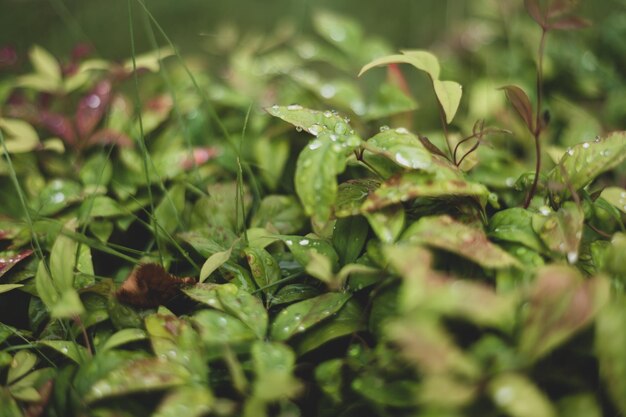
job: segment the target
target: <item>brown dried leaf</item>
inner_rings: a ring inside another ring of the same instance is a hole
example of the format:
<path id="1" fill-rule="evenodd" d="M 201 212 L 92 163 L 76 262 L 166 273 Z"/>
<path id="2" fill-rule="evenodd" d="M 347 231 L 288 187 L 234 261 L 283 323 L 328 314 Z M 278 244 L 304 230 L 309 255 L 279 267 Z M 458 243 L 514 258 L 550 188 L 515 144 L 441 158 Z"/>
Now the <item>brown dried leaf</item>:
<path id="1" fill-rule="evenodd" d="M 147 308 L 153 308 L 165 303 L 177 295 L 178 291 L 183 285 L 196 283 L 194 279 L 190 277 L 180 278 L 170 274 L 162 267 L 157 264 L 151 263 L 141 265 L 133 270 L 117 291 L 115 295 L 120 302 L 138 307 Z"/>
<path id="2" fill-rule="evenodd" d="M 532 106 L 527 94 L 521 88 L 514 85 L 508 85 L 501 88 L 505 91 L 507 97 L 517 112 L 524 122 L 531 133 L 534 132 L 534 127 Z"/>

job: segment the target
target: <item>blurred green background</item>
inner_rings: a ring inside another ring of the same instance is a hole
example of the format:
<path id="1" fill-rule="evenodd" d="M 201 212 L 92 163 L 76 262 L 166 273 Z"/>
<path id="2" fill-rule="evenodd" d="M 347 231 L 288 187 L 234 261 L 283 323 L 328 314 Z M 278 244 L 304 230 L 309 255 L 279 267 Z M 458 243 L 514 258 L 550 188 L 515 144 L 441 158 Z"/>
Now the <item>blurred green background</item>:
<path id="1" fill-rule="evenodd" d="M 243 29 L 259 32 L 270 29 L 280 22 L 289 21 L 305 32 L 310 30 L 310 16 L 313 10 L 324 9 L 348 15 L 362 24 L 370 34 L 384 36 L 393 46 L 409 48 L 426 48 L 441 37 L 443 33 L 452 33 L 457 25 L 486 4 L 480 0 L 292 0 L 146 0 L 146 4 L 171 38 L 183 52 L 199 51 L 207 37 L 214 36 L 216 27 L 222 23 L 233 23 Z M 11 45 L 21 53 L 34 43 L 40 44 L 54 53 L 62 56 L 68 54 L 74 44 L 87 41 L 93 45 L 98 55 L 111 59 L 121 59 L 130 56 L 128 5 L 127 0 L 0 0 L 0 46 Z M 595 25 L 602 25 L 605 19 L 626 18 L 626 0 L 598 0 L 581 2 L 581 13 L 594 21 Z M 141 26 L 134 25 L 138 51 L 150 50 L 150 44 Z M 135 19 L 141 19 L 143 14 L 137 2 L 133 0 Z M 522 0 L 504 0 L 498 3 L 503 7 L 508 3 L 522 3 Z"/>

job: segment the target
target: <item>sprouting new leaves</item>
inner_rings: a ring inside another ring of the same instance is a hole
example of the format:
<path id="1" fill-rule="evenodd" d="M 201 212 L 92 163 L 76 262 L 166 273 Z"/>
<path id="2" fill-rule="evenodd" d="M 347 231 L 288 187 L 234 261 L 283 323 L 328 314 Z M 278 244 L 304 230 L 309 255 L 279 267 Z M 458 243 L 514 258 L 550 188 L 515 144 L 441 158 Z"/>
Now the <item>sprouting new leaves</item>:
<path id="1" fill-rule="evenodd" d="M 458 109 L 462 93 L 462 86 L 454 81 L 439 81 L 440 67 L 437 57 L 427 51 L 415 50 L 410 51 L 402 51 L 402 55 L 392 55 L 376 59 L 363 67 L 360 72 L 359 76 L 372 68 L 397 63 L 404 63 L 409 64 L 422 71 L 427 73 L 431 81 L 438 101 L 444 114 L 447 124 L 451 123 Z"/>

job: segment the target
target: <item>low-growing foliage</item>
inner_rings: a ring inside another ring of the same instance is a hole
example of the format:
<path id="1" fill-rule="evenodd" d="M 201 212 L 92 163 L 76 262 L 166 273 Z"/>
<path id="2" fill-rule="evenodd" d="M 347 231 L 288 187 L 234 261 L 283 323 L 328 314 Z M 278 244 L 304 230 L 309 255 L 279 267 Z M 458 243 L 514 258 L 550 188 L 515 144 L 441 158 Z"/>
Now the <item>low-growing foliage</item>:
<path id="1" fill-rule="evenodd" d="M 31 73 L 20 75 L 10 72 L 0 81 L 0 245 L 0 414 L 8 416 L 397 416 L 587 417 L 626 414 L 625 186 L 626 132 L 625 80 L 612 60 L 594 56 L 597 74 L 570 67 L 563 87 L 563 40 L 548 32 L 586 27 L 588 22 L 574 15 L 570 0 L 525 0 L 525 9 L 542 31 L 539 45 L 521 47 L 524 33 L 537 29 L 518 5 L 506 17 L 520 23 L 510 31 L 484 16 L 474 18 L 489 38 L 469 56 L 461 50 L 441 61 L 434 52 L 414 48 L 399 53 L 349 19 L 319 12 L 312 19 L 317 35 L 297 35 L 287 26 L 265 35 L 239 37 L 236 28 L 225 26 L 207 46 L 219 59 L 209 63 L 181 56 L 143 2 L 129 3 L 129 8 L 145 15 L 147 33 L 167 46 L 119 64 L 80 56 L 65 64 L 38 45 L 30 50 Z M 471 64 L 492 66 L 491 76 L 470 80 L 463 69 Z M 614 42 L 608 54 L 626 54 L 623 42 Z M 418 91 L 411 86 L 422 77 L 427 83 Z M 535 70 L 531 62 L 535 48 L 540 48 Z M 510 46 L 510 64 L 501 57 Z M 593 101 L 596 111 L 578 103 Z"/>

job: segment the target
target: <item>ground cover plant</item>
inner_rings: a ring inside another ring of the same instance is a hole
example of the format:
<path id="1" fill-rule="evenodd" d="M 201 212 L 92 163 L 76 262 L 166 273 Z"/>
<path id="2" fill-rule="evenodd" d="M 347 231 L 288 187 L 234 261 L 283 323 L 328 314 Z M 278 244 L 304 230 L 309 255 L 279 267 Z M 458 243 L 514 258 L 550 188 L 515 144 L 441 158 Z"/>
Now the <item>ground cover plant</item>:
<path id="1" fill-rule="evenodd" d="M 585 417 L 626 415 L 626 233 L 623 220 L 626 212 L 626 82 L 623 78 L 626 25 L 618 18 L 596 29 L 566 0 L 519 2 L 482 1 L 462 35 L 450 35 L 437 50 L 414 49 L 398 51 L 350 19 L 321 11 L 311 16 L 316 35 L 298 35 L 290 25 L 277 26 L 272 34 L 249 34 L 227 25 L 206 41 L 207 56 L 182 57 L 144 2 L 129 2 L 131 58 L 122 63 L 89 56 L 89 48 L 80 44 L 69 56 L 55 57 L 38 45 L 32 47 L 21 69 L 13 65 L 20 58 L 9 49 L 1 51 L 0 112 L 0 416 L 440 416 Z M 135 54 L 134 31 L 144 30 L 153 43 L 153 53 Z M 133 26 L 132 13 L 144 17 L 144 27 Z M 587 30 L 600 35 L 576 44 Z"/>

